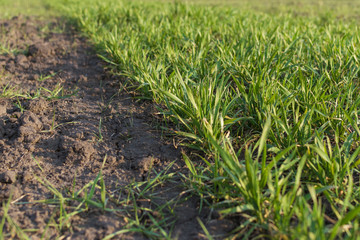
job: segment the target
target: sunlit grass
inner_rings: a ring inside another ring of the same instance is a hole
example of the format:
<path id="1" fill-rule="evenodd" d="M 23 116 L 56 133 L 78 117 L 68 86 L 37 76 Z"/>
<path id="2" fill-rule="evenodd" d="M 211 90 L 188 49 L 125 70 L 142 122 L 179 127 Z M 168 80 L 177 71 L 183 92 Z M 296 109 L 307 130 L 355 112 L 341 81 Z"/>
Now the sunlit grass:
<path id="1" fill-rule="evenodd" d="M 49 0 L 0 0 L 0 19 L 4 19 L 9 18 L 20 15 L 27 16 L 36 16 L 44 18 L 58 15 L 59 13 L 60 12 L 55 9 L 51 9 L 49 4 Z"/>
<path id="2" fill-rule="evenodd" d="M 190 6 L 179 1 L 130 1 L 65 0 L 51 4 L 52 9 L 59 9 L 91 39 L 101 56 L 118 74 L 126 76 L 146 96 L 161 104 L 163 116 L 175 123 L 175 133 L 184 137 L 187 146 L 202 152 L 203 165 L 195 164 L 192 156 L 183 155 L 190 172 L 189 176 L 182 175 L 191 192 L 201 197 L 200 206 L 206 205 L 218 210 L 223 216 L 242 219 L 231 234 L 243 238 L 253 237 L 279 239 L 354 239 L 360 234 L 358 228 L 360 217 L 359 165 L 360 141 L 359 117 L 360 39 L 358 23 L 359 1 L 239 1 L 191 1 Z M 131 223 L 131 231 L 140 232 L 151 238 L 171 238 L 167 231 L 167 220 L 164 225 L 157 222 L 144 227 L 136 214 Z M 1 13 L 4 18 L 20 13 L 30 14 L 38 7 L 44 10 L 44 2 L 36 1 L 30 6 L 21 8 L 18 1 L 7 2 L 0 0 L 0 4 L 8 7 Z M 99 202 L 84 201 L 105 209 L 106 195 L 101 175 L 92 183 L 89 196 L 93 197 L 95 187 L 101 189 L 102 194 Z M 13 89 L 5 87 L 2 92 L 7 97 L 14 93 Z M 130 231 L 121 229 L 108 238 Z M 131 199 L 142 193 L 132 191 Z M 60 200 L 65 198 L 54 192 Z M 208 235 L 204 224 L 200 223 Z"/>
<path id="3" fill-rule="evenodd" d="M 93 41 L 104 59 L 120 74 L 127 76 L 148 96 L 164 105 L 163 114 L 177 125 L 176 133 L 187 139 L 187 146 L 203 151 L 204 166 L 199 168 L 193 164 L 191 158 L 184 156 L 192 175 L 186 178 L 192 190 L 201 196 L 203 202 L 219 209 L 226 216 L 240 215 L 244 220 L 232 234 L 242 236 L 250 230 L 260 236 L 275 238 L 320 239 L 340 237 L 354 237 L 358 232 L 353 227 L 359 222 L 358 161 L 360 132 L 358 127 L 359 85 L 359 29 L 353 20 L 339 21 L 327 10 L 305 17 L 286 11 L 279 14 L 268 14 L 224 6 L 210 7 L 185 5 L 180 3 L 165 4 L 128 2 L 99 1 L 72 1 L 68 9 L 70 16 Z"/>

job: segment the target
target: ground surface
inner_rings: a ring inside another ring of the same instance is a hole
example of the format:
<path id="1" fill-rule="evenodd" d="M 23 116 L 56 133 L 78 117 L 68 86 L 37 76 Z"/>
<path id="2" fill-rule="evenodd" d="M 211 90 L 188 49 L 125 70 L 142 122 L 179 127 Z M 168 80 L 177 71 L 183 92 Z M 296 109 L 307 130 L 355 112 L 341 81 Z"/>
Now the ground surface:
<path id="1" fill-rule="evenodd" d="M 61 227 L 62 214 L 57 199 L 53 204 L 49 204 L 50 199 L 56 199 L 48 184 L 41 183 L 45 179 L 65 197 L 78 190 L 96 178 L 106 157 L 102 172 L 106 187 L 107 197 L 118 201 L 109 201 L 107 208 L 118 209 L 122 207 L 120 202 L 127 197 L 122 189 L 135 181 L 146 181 L 152 169 L 162 170 L 175 161 L 170 171 L 176 172 L 182 169 L 181 151 L 169 140 L 164 140 L 160 132 L 154 128 L 153 106 L 145 102 L 136 102 L 123 86 L 125 80 L 112 76 L 104 70 L 104 65 L 82 38 L 72 30 L 58 22 L 48 23 L 40 22 L 31 18 L 17 17 L 10 20 L 0 21 L 2 41 L 6 41 L 7 52 L 0 55 L 1 83 L 3 90 L 0 107 L 0 201 L 11 201 L 8 211 L 13 223 L 6 222 L 4 236 L 19 238 L 19 233 L 14 226 L 18 225 L 26 235 L 36 239 L 42 236 L 50 238 L 63 236 L 68 239 L 100 239 L 125 227 L 132 215 L 130 210 L 125 213 L 104 211 L 98 208 L 90 207 L 70 218 Z M 211 215 L 208 211 L 198 214 L 198 200 L 189 198 L 174 205 L 172 215 L 167 215 L 175 222 L 172 236 L 177 236 L 181 239 L 198 239 L 204 236 L 196 218 L 199 215 L 213 234 L 221 234 L 229 231 L 233 227 L 231 222 L 217 219 L 218 215 Z M 175 199 L 180 199 L 179 195 L 183 189 L 175 187 L 182 184 L 180 180 L 162 187 L 159 192 L 158 204 Z M 134 202 L 128 201 L 129 205 L 153 209 L 156 204 L 141 195 Z M 141 234 L 131 233 L 114 237 L 141 239 L 146 237 Z M 75 211 L 73 207 L 81 201 L 68 201 L 66 212 L 70 213 Z M 46 203 L 35 203 L 40 200 L 46 200 Z M 140 220 L 147 227 L 146 220 Z"/>

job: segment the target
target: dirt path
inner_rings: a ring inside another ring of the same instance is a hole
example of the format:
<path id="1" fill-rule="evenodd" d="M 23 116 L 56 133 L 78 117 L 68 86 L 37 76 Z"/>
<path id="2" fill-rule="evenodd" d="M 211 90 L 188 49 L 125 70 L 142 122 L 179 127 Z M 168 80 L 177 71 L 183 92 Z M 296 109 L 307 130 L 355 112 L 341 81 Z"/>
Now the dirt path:
<path id="1" fill-rule="evenodd" d="M 68 220 L 66 215 L 78 211 L 75 206 L 88 196 L 84 193 L 91 190 L 91 186 L 75 197 L 74 193 L 97 177 L 101 169 L 109 200 L 107 208 L 118 208 L 120 204 L 126 210 L 126 203 L 133 208 L 134 203 L 125 187 L 135 181 L 146 181 L 153 168 L 158 172 L 166 168 L 171 162 L 175 162 L 170 171 L 175 172 L 182 169 L 181 152 L 169 141 L 164 140 L 160 132 L 155 130 L 153 122 L 153 106 L 148 103 L 136 103 L 122 85 L 124 81 L 107 73 L 102 62 L 87 45 L 85 40 L 69 29 L 59 23 L 45 23 L 19 17 L 0 22 L 1 42 L 6 43 L 7 49 L 0 54 L 0 78 L 3 91 L 0 103 L 0 200 L 6 202 L 10 199 L 9 214 L 14 223 L 6 222 L 4 230 L 8 237 L 19 237 L 22 231 L 16 230 L 15 223 L 22 229 L 34 229 L 30 231 L 23 231 L 27 236 L 37 239 L 43 235 L 47 240 L 62 236 L 66 239 L 100 239 L 129 224 L 132 215 L 131 210 L 124 213 L 108 211 L 83 203 L 80 212 Z M 181 239 L 200 239 L 202 235 L 196 219 L 198 215 L 205 220 L 209 215 L 199 215 L 197 208 L 198 201 L 189 198 L 178 203 L 174 210 L 175 229 L 173 231 Z M 153 209 L 158 204 L 165 204 L 167 199 L 177 199 L 183 189 L 175 187 L 182 183 L 178 181 L 162 187 L 158 195 L 161 200 L 153 202 L 141 195 L 136 196 L 136 203 L 139 208 Z M 207 225 L 217 233 L 228 232 L 232 225 L 224 220 L 216 220 Z M 72 201 L 66 201 L 65 209 L 59 209 L 59 198 L 52 188 L 57 190 L 65 197 L 72 197 Z M 138 239 L 147 238 L 140 234 L 131 233 L 115 237 L 115 239 Z M 154 222 L 145 218 L 141 224 L 150 229 Z M 100 202 L 101 189 L 96 189 L 94 199 Z M 0 214 L 4 215 L 4 207 Z M 76 197 L 81 200 L 74 201 Z"/>

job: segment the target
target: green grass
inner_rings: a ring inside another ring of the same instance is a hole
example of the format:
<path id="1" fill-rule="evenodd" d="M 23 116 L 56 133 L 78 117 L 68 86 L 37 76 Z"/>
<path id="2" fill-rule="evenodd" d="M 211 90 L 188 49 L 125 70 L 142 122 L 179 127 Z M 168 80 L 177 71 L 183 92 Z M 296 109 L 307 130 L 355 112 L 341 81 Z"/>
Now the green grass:
<path id="1" fill-rule="evenodd" d="M 49 2 L 51 1 L 47 0 L 27 0 L 29 1 L 23 0 L 0 0 L 1 11 L 0 12 L 0 19 L 4 19 L 9 18 L 20 15 L 27 16 L 36 16 L 44 18 L 53 17 L 58 15 L 60 13 L 54 8 L 50 8 Z"/>
<path id="2" fill-rule="evenodd" d="M 13 99 L 13 98 L 20 99 L 18 98 L 27 99 L 32 99 L 43 98 L 47 100 L 60 99 L 68 98 L 72 96 L 77 94 L 77 90 L 76 89 L 72 90 L 65 90 L 61 84 L 57 84 L 54 88 L 55 89 L 49 89 L 44 87 L 40 87 L 35 91 L 37 92 L 29 93 L 31 92 L 22 91 L 19 86 L 12 86 L 11 87 L 9 83 L 3 86 L 2 85 L 2 90 L 0 87 L 0 99 L 2 98 Z"/>
<path id="3" fill-rule="evenodd" d="M 210 7 L 177 3 L 167 3 L 110 1 L 67 1 L 66 6 L 69 16 L 93 42 L 104 59 L 119 73 L 131 79 L 146 96 L 163 105 L 162 112 L 165 118 L 172 120 L 177 126 L 176 133 L 187 139 L 187 145 L 203 152 L 204 166 L 197 168 L 190 158 L 185 158 L 192 175 L 186 178 L 190 188 L 202 198 L 202 202 L 220 210 L 224 216 L 242 216 L 244 220 L 232 234 L 242 237 L 247 233 L 269 238 L 314 239 L 355 238 L 359 232 L 355 228 L 360 218 L 359 200 L 358 161 L 360 131 L 358 127 L 359 87 L 359 29 L 354 19 L 340 20 L 327 8 L 317 14 L 305 17 L 290 11 L 285 11 L 278 14 L 270 14 L 224 6 Z"/>
<path id="4" fill-rule="evenodd" d="M 323 1 L 314 4 L 310 1 L 291 2 L 281 1 L 271 5 L 265 4 L 261 1 L 228 2 L 221 4 L 212 1 L 206 7 L 202 0 L 191 6 L 180 2 L 171 3 L 147 1 L 83 0 L 64 0 L 56 3 L 53 9 L 60 9 L 74 23 L 92 40 L 102 58 L 119 74 L 126 76 L 145 96 L 161 104 L 164 118 L 173 121 L 176 127 L 175 133 L 183 137 L 187 146 L 202 152 L 201 156 L 183 156 L 191 174 L 182 176 L 192 194 L 200 196 L 200 205 L 216 209 L 225 217 L 235 217 L 242 220 L 231 234 L 240 238 L 301 239 L 356 239 L 360 234 L 358 228 L 360 217 L 359 165 L 360 139 L 359 118 L 360 39 L 357 15 L 360 8 L 359 1 L 347 2 Z M 121 234 L 129 231 L 140 232 L 151 238 L 171 238 L 167 221 L 143 225 L 136 213 L 130 227 L 113 234 Z M 100 208 L 105 208 L 105 193 L 94 203 Z M 194 157 L 203 159 L 203 165 L 194 161 Z M 211 238 L 204 224 L 200 221 L 206 235 Z M 142 192 L 132 191 L 132 199 Z M 103 192 L 106 187 L 100 184 Z"/>
<path id="5" fill-rule="evenodd" d="M 222 7 L 223 6 L 240 8 L 243 10 L 253 10 L 273 14 L 294 13 L 295 15 L 308 16 L 317 16 L 329 13 L 329 12 L 333 13 L 336 17 L 341 19 L 358 18 L 360 11 L 360 0 L 345 0 L 341 1 L 331 0 L 320 0 L 316 1 L 310 0 L 299 0 L 295 1 L 289 0 L 269 0 L 267 1 L 261 0 L 193 0 L 145 0 L 145 2 L 150 2 L 169 3 L 173 2 L 184 3 L 193 5 Z M 141 0 L 137 0 L 139 3 Z"/>

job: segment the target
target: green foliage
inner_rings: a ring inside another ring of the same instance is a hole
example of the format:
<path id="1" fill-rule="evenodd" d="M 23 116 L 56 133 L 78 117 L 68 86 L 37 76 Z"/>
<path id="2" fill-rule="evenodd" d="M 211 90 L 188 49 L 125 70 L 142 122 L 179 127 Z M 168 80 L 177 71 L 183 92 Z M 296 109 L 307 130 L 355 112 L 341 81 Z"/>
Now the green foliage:
<path id="1" fill-rule="evenodd" d="M 334 17 L 344 14 L 343 19 L 351 18 L 358 8 L 346 4 L 327 1 L 281 1 L 275 6 L 261 3 L 260 12 L 252 10 L 259 1 L 244 1 L 240 8 L 218 5 L 214 7 L 200 4 L 164 3 L 105 0 L 64 0 L 55 2 L 38 1 L 53 9 L 62 9 L 70 20 L 80 28 L 93 42 L 102 58 L 119 74 L 126 76 L 146 96 L 161 104 L 164 117 L 172 120 L 176 126 L 176 133 L 187 139 L 187 145 L 203 152 L 204 166 L 198 166 L 187 156 L 183 157 L 192 175 L 184 177 L 192 191 L 201 197 L 201 205 L 206 204 L 219 209 L 223 215 L 240 216 L 243 220 L 233 232 L 235 236 L 247 238 L 254 233 L 259 237 L 278 239 L 353 239 L 360 235 L 358 228 L 360 217 L 359 171 L 360 135 L 358 110 L 360 101 L 359 27 L 355 20 L 340 20 Z M 81 202 L 86 206 L 91 205 L 106 209 L 105 184 L 100 173 Z M 141 224 L 137 214 L 131 224 L 131 231 L 143 233 L 149 237 L 169 237 L 160 223 L 153 219 L 150 227 Z M 58 86 L 55 90 L 40 89 L 49 99 L 64 97 L 62 87 Z M 2 90 L 2 97 L 15 97 L 19 94 L 7 84 Z M 70 215 L 62 209 L 60 228 L 67 226 Z M 101 191 L 101 201 L 93 201 L 94 188 L 99 183 Z M 53 189 L 61 207 L 66 199 Z M 2 13 L 2 17 L 18 13 L 8 9 Z M 108 238 L 130 231 L 125 229 L 112 234 Z M 5 52 L 15 51 L 4 45 L 0 51 Z M 200 221 L 206 235 L 211 238 L 204 224 Z M 141 191 L 130 196 L 133 200 Z M 0 6 L 8 2 L 0 0 Z M 102 137 L 99 124 L 99 140 Z M 12 1 L 12 7 L 19 1 Z"/>
<path id="2" fill-rule="evenodd" d="M 53 7 L 55 5 L 54 1 L 44 0 L 0 0 L 0 9 L 1 7 L 0 15 L 0 19 L 9 18 L 20 15 L 33 16 L 43 17 L 56 16 L 59 14 L 59 11 L 56 11 L 56 8 L 50 8 L 50 1 Z M 1 47 L 0 45 L 0 49 L 1 51 Z"/>
<path id="3" fill-rule="evenodd" d="M 321 14 L 306 18 L 289 13 L 271 15 L 234 8 L 194 6 L 178 3 L 169 4 L 143 3 L 123 1 L 74 1 L 66 1 L 67 14 L 95 43 L 102 58 L 120 74 L 128 77 L 147 96 L 164 105 L 163 114 L 177 125 L 176 132 L 188 140 L 188 146 L 201 150 L 206 154 L 205 167 L 198 167 L 185 155 L 185 161 L 192 174 L 187 180 L 193 190 L 199 194 L 204 202 L 218 208 L 226 215 L 241 215 L 245 220 L 233 233 L 245 237 L 245 231 L 257 229 L 260 234 L 275 239 L 286 237 L 300 239 L 351 238 L 359 234 L 355 228 L 360 220 L 358 185 L 359 146 L 360 132 L 358 125 L 359 85 L 359 28 L 354 22 L 333 19 L 331 14 Z"/>

